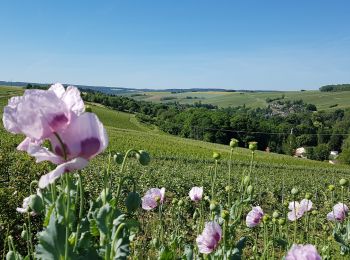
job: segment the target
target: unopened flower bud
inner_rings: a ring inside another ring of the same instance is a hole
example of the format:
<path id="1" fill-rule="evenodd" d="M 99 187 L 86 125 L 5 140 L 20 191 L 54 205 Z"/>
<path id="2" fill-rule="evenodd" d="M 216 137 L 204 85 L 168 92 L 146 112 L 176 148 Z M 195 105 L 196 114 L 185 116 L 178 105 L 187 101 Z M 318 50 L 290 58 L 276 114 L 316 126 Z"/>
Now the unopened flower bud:
<path id="1" fill-rule="evenodd" d="M 24 230 L 21 232 L 21 236 L 23 239 L 27 239 L 27 236 L 28 234 L 26 230 Z"/>
<path id="2" fill-rule="evenodd" d="M 330 191 L 334 191 L 335 190 L 335 186 L 331 184 L 331 185 L 328 186 L 328 188 Z"/>
<path id="3" fill-rule="evenodd" d="M 244 185 L 248 185 L 250 182 L 250 176 L 245 176 L 243 181 Z"/>
<path id="4" fill-rule="evenodd" d="M 284 218 L 282 218 L 278 220 L 278 224 L 282 226 L 285 225 L 285 221 L 286 222 Z"/>
<path id="5" fill-rule="evenodd" d="M 6 260 L 16 260 L 17 258 L 15 252 L 13 252 L 12 250 L 10 251 L 6 254 Z"/>
<path id="6" fill-rule="evenodd" d="M 251 195 L 253 192 L 253 186 L 251 185 L 250 184 L 247 188 L 247 194 Z"/>
<path id="7" fill-rule="evenodd" d="M 34 212 L 39 213 L 44 209 L 44 205 L 41 197 L 35 194 L 36 195 L 30 195 L 29 204 L 29 206 Z"/>
<path id="8" fill-rule="evenodd" d="M 229 145 L 230 145 L 231 148 L 234 148 L 238 146 L 238 140 L 234 138 L 232 138 Z"/>
<path id="9" fill-rule="evenodd" d="M 265 223 L 269 221 L 270 220 L 270 216 L 267 214 L 266 213 L 263 217 L 263 222 Z"/>
<path id="10" fill-rule="evenodd" d="M 254 141 L 250 142 L 249 143 L 249 148 L 252 152 L 253 151 L 257 150 L 257 147 L 258 143 Z"/>
<path id="11" fill-rule="evenodd" d="M 228 192 L 232 190 L 232 186 L 228 185 L 225 187 L 225 191 Z"/>
<path id="12" fill-rule="evenodd" d="M 226 221 L 228 221 L 230 215 L 228 211 L 226 210 L 222 210 L 221 213 L 221 217 Z"/>
<path id="13" fill-rule="evenodd" d="M 90 112 L 91 114 L 92 110 L 91 106 L 87 105 L 85 107 L 85 112 Z"/>
<path id="14" fill-rule="evenodd" d="M 339 182 L 340 185 L 342 186 L 346 186 L 348 183 L 349 182 L 345 179 L 341 179 Z"/>
<path id="15" fill-rule="evenodd" d="M 113 161 L 118 164 L 122 164 L 124 157 L 124 155 L 118 152 L 119 153 L 114 154 L 113 157 Z"/>
<path id="16" fill-rule="evenodd" d="M 129 192 L 129 193 L 125 201 L 125 204 L 128 212 L 130 213 L 136 211 L 139 207 L 141 203 L 141 199 L 139 194 L 136 192 Z"/>
<path id="17" fill-rule="evenodd" d="M 277 211 L 274 211 L 272 216 L 274 216 L 272 217 L 277 219 L 280 215 L 281 214 Z"/>
<path id="18" fill-rule="evenodd" d="M 312 196 L 311 193 L 306 193 L 305 195 L 305 199 L 310 200 Z"/>
<path id="19" fill-rule="evenodd" d="M 217 205 L 216 201 L 211 201 L 210 206 L 210 211 L 215 211 L 217 209 Z"/>
<path id="20" fill-rule="evenodd" d="M 145 166 L 149 164 L 151 160 L 150 156 L 148 152 L 144 150 L 139 150 L 137 154 L 136 152 L 136 157 L 140 163 L 141 165 Z"/>
<path id="21" fill-rule="evenodd" d="M 291 191 L 292 196 L 293 195 L 297 195 L 299 192 L 299 190 L 297 188 L 293 188 Z"/>
<path id="22" fill-rule="evenodd" d="M 219 160 L 221 157 L 220 153 L 216 152 L 213 152 L 213 157 L 215 160 Z"/>

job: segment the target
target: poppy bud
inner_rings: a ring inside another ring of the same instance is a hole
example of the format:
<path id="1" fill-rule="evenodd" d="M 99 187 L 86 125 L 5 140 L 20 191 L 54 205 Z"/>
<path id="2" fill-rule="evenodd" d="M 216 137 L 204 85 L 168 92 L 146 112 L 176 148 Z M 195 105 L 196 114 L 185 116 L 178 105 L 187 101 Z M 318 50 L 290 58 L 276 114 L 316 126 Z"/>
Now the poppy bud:
<path id="1" fill-rule="evenodd" d="M 211 201 L 210 206 L 210 211 L 215 211 L 217 209 L 217 205 L 216 201 Z"/>
<path id="2" fill-rule="evenodd" d="M 85 107 L 85 112 L 90 112 L 91 114 L 92 110 L 91 106 L 87 105 Z"/>
<path id="3" fill-rule="evenodd" d="M 232 190 L 232 186 L 228 185 L 225 187 L 225 191 L 228 192 Z"/>
<path id="4" fill-rule="evenodd" d="M 221 156 L 220 153 L 216 152 L 213 152 L 213 157 L 215 160 L 219 160 Z"/>
<path id="5" fill-rule="evenodd" d="M 24 230 L 21 232 L 21 236 L 23 239 L 27 239 L 27 236 L 28 234 L 26 230 Z"/>
<path id="6" fill-rule="evenodd" d="M 33 211 L 38 213 L 42 211 L 44 207 L 43 203 L 42 198 L 37 195 L 30 195 L 29 204 L 29 206 Z"/>
<path id="7" fill-rule="evenodd" d="M 297 195 L 299 192 L 299 190 L 297 188 L 293 188 L 291 191 L 292 196 L 293 195 Z"/>
<path id="8" fill-rule="evenodd" d="M 245 176 L 243 181 L 244 185 L 248 185 L 250 182 L 250 177 L 249 176 Z"/>
<path id="9" fill-rule="evenodd" d="M 113 157 L 113 161 L 118 164 L 122 164 L 122 163 L 124 159 L 124 155 L 118 152 L 119 153 L 114 154 Z"/>
<path id="10" fill-rule="evenodd" d="M 283 219 L 279 219 L 278 222 L 278 224 L 282 226 L 285 224 L 285 219 L 281 218 Z"/>
<path id="11" fill-rule="evenodd" d="M 253 193 L 253 189 L 254 190 L 252 185 L 249 185 L 247 188 L 247 194 L 251 195 Z"/>
<path id="12" fill-rule="evenodd" d="M 305 195 L 305 199 L 310 200 L 312 196 L 311 193 L 306 193 Z"/>
<path id="13" fill-rule="evenodd" d="M 13 251 L 9 251 L 6 255 L 6 260 L 16 260 L 17 258 L 16 259 L 16 255 Z"/>
<path id="14" fill-rule="evenodd" d="M 281 214 L 277 211 L 274 211 L 272 216 L 274 216 L 272 217 L 277 219 L 280 215 Z"/>
<path id="15" fill-rule="evenodd" d="M 229 145 L 230 145 L 231 148 L 234 148 L 238 146 L 238 140 L 234 138 L 232 138 Z"/>
<path id="16" fill-rule="evenodd" d="M 141 199 L 139 194 L 136 192 L 129 192 L 129 193 L 125 201 L 125 204 L 128 212 L 130 213 L 136 211 L 139 207 L 141 203 Z"/>
<path id="17" fill-rule="evenodd" d="M 250 142 L 249 143 L 249 148 L 252 152 L 253 151 L 257 150 L 257 145 L 258 143 L 254 141 Z"/>
<path id="18" fill-rule="evenodd" d="M 222 210 L 221 213 L 221 217 L 226 221 L 228 221 L 230 215 L 228 211 L 226 210 Z"/>
<path id="19" fill-rule="evenodd" d="M 339 182 L 340 185 L 342 186 L 346 186 L 348 183 L 349 182 L 345 179 L 341 179 Z"/>
<path id="20" fill-rule="evenodd" d="M 144 150 L 139 150 L 137 154 L 136 152 L 136 157 L 139 161 L 141 165 L 145 166 L 149 164 L 151 160 L 150 156 L 148 152 Z"/>
<path id="21" fill-rule="evenodd" d="M 263 221 L 264 223 L 269 221 L 270 220 L 270 216 L 267 214 L 266 213 L 263 217 Z"/>
<path id="22" fill-rule="evenodd" d="M 331 184 L 331 185 L 328 186 L 328 188 L 330 191 L 334 191 L 335 190 L 335 186 Z"/>

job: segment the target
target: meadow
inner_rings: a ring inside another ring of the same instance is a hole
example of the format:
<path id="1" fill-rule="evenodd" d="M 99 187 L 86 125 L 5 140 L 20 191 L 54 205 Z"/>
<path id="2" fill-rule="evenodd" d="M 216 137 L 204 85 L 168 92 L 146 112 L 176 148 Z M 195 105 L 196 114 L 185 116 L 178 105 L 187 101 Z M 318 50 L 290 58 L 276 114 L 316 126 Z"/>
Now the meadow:
<path id="1" fill-rule="evenodd" d="M 200 101 L 204 104 L 211 104 L 219 107 L 240 106 L 244 105 L 252 108 L 265 107 L 269 106 L 265 99 L 270 98 L 280 98 L 283 94 L 286 100 L 302 100 L 306 103 L 315 104 L 318 110 L 340 109 L 349 108 L 350 91 L 338 92 L 303 91 L 290 91 L 268 92 L 225 92 L 221 91 L 195 92 L 189 92 L 175 93 L 158 91 L 160 92 L 139 92 L 127 95 L 139 100 L 158 102 L 177 102 L 185 104 L 193 104 Z"/>
<path id="2" fill-rule="evenodd" d="M 329 222 L 325 216 L 331 211 L 334 204 L 341 201 L 349 205 L 349 185 L 339 185 L 339 179 L 349 179 L 350 167 L 345 165 L 332 165 L 328 163 L 295 158 L 288 156 L 240 148 L 171 136 L 163 133 L 155 127 L 138 122 L 134 115 L 109 109 L 100 105 L 89 103 L 90 107 L 106 127 L 109 139 L 109 145 L 106 151 L 92 160 L 88 167 L 84 168 L 81 172 L 84 183 L 85 196 L 90 199 L 100 195 L 100 190 L 106 188 L 105 171 L 109 168 L 111 196 L 119 196 L 116 187 L 120 177 L 131 176 L 136 182 L 136 190 L 142 197 L 149 188 L 164 187 L 166 191 L 163 205 L 153 211 L 146 211 L 139 209 L 127 214 L 129 228 L 132 234 L 130 249 L 130 259 L 191 259 L 205 256 L 199 253 L 194 241 L 201 232 L 205 221 L 216 220 L 226 228 L 225 247 L 223 243 L 215 253 L 209 255 L 209 259 L 281 259 L 293 243 L 311 243 L 317 246 L 318 251 L 324 259 L 348 259 L 350 250 L 349 229 L 345 232 L 342 224 Z M 26 254 L 26 242 L 20 235 L 25 219 L 15 209 L 30 192 L 29 188 L 31 181 L 51 169 L 52 165 L 45 163 L 36 164 L 34 160 L 24 153 L 14 150 L 23 137 L 7 133 L 1 125 L 0 130 L 0 180 L 2 180 L 0 191 L 0 233 L 2 256 L 7 252 L 6 236 L 10 234 L 22 254 Z M 132 158 L 121 171 L 120 165 L 116 163 L 109 164 L 111 157 L 118 152 L 124 153 L 131 148 L 147 151 L 151 157 L 150 163 L 145 167 Z M 291 222 L 287 218 L 288 202 L 302 199 L 306 197 L 312 201 L 314 208 L 298 221 Z M 261 225 L 252 229 L 245 226 L 245 218 L 251 207 L 261 205 L 267 216 Z M 23 94 L 20 88 L 0 87 L 0 112 L 10 96 Z M 220 94 L 216 98 L 222 102 L 227 102 L 236 95 L 239 101 L 241 96 L 250 95 L 255 101 L 260 100 L 262 105 L 266 97 L 274 97 L 268 92 L 258 98 L 251 93 L 229 93 L 230 98 Z M 189 199 L 188 193 L 193 186 L 204 187 L 204 194 L 201 202 L 195 203 Z M 123 202 L 128 194 L 131 185 L 123 188 L 120 192 L 122 199 L 117 206 L 123 211 L 127 210 Z M 32 226 L 34 234 L 40 230 L 42 217 L 32 218 Z M 213 152 L 219 153 L 221 158 L 213 157 Z M 208 94 L 203 94 L 204 100 L 209 100 Z M 309 92 L 302 92 L 306 99 Z M 232 251 L 229 256 L 224 255 L 230 250 Z M 326 99 L 320 106 L 326 106 Z M 314 92 L 311 98 L 317 99 Z M 245 247 L 238 243 L 244 241 Z M 299 191 L 291 193 L 293 188 Z"/>

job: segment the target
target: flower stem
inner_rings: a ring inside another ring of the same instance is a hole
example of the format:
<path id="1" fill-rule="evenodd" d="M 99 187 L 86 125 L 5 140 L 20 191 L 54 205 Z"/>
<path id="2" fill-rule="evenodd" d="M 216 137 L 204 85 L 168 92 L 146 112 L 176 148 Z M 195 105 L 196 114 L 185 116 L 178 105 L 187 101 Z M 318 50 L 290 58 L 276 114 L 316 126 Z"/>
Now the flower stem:
<path id="1" fill-rule="evenodd" d="M 69 178 L 69 174 L 65 174 L 66 178 L 66 182 L 67 198 L 66 207 L 65 226 L 66 230 L 65 235 L 65 259 L 68 259 L 68 255 L 69 239 L 69 221 L 70 203 L 70 193 Z"/>
<path id="2" fill-rule="evenodd" d="M 82 218 L 83 213 L 84 199 L 83 194 L 84 194 L 83 190 L 82 179 L 80 172 L 78 173 L 79 193 L 80 204 L 79 209 L 79 215 L 78 220 L 76 233 L 76 237 L 74 247 L 74 251 L 76 251 L 76 249 L 80 233 L 80 222 Z"/>

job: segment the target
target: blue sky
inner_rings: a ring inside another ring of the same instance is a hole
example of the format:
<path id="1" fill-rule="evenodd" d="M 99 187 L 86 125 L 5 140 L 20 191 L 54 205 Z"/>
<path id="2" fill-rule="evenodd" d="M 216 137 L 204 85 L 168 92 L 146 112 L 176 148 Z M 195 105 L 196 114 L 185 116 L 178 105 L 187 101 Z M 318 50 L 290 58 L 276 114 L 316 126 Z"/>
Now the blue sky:
<path id="1" fill-rule="evenodd" d="M 2 0 L 0 4 L 1 17 L 0 22 L 0 80 L 43 82 L 59 82 L 77 84 L 143 88 L 193 88 L 271 89 L 284 90 L 316 89 L 325 84 L 340 83 L 350 83 L 350 24 L 349 20 L 350 0 L 202 0 L 76 1 L 28 1 Z"/>

